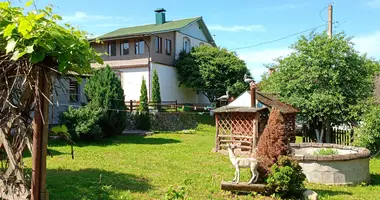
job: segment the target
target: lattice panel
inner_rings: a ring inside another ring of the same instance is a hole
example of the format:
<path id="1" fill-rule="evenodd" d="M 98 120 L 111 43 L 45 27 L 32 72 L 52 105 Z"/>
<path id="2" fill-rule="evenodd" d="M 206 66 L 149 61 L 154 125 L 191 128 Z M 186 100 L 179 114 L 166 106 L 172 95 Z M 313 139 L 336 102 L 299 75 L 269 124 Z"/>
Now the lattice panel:
<path id="1" fill-rule="evenodd" d="M 221 113 L 220 115 L 219 113 L 219 118 L 217 123 L 219 123 L 219 134 L 224 135 L 233 135 L 252 136 L 253 134 L 253 124 L 254 116 L 256 116 L 252 113 Z"/>
<path id="2" fill-rule="evenodd" d="M 285 123 L 285 131 L 288 136 L 289 137 L 291 142 L 294 142 L 295 140 L 295 123 L 296 115 L 294 114 L 287 114 L 283 115 Z"/>

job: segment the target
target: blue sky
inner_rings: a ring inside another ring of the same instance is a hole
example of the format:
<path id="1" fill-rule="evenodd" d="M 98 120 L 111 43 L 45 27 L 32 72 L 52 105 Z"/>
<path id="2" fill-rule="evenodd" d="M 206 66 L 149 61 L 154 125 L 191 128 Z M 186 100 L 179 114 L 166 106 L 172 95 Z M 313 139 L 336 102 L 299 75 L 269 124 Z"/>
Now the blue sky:
<path id="1" fill-rule="evenodd" d="M 172 20 L 198 16 L 202 16 L 214 37 L 217 45 L 231 49 L 252 45 L 280 38 L 298 32 L 324 24 L 327 19 L 327 6 L 333 0 L 241 0 L 237 1 L 225 0 L 194 0 L 190 1 L 180 0 L 146 0 L 142 1 L 118 0 L 111 0 L 107 1 L 101 0 L 34 0 L 39 8 L 49 3 L 55 5 L 55 12 L 63 16 L 64 20 L 97 36 L 122 27 L 154 23 L 154 9 L 161 7 L 167 9 L 166 16 L 167 20 Z M 334 10 L 334 20 L 340 23 L 334 25 L 334 32 L 345 31 L 348 36 L 352 36 L 358 50 L 378 59 L 380 58 L 380 19 L 380 0 L 337 0 L 333 2 Z M 246 49 L 237 50 L 238 55 L 246 62 L 254 77 L 259 80 L 262 73 L 266 71 L 263 63 L 271 63 L 274 58 L 287 55 L 291 51 L 287 48 L 299 37 L 295 36 L 277 42 Z M 326 27 L 321 27 L 316 31 L 324 31 Z M 15 4 L 19 1 L 14 0 Z"/>

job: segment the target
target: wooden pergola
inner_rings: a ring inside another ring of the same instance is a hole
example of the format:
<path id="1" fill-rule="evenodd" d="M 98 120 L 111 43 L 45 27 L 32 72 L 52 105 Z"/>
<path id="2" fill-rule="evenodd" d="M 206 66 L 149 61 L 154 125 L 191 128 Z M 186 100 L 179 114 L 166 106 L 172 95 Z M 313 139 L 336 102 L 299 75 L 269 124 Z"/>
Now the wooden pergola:
<path id="1" fill-rule="evenodd" d="M 291 142 L 295 142 L 295 125 L 297 109 L 290 105 L 282 102 L 277 98 L 275 94 L 256 92 L 256 85 L 252 82 L 250 88 L 250 107 L 246 106 L 224 106 L 214 110 L 216 125 L 216 142 L 215 151 L 218 151 L 225 147 L 230 143 L 237 144 L 241 151 L 247 151 L 252 153 L 256 147 L 259 139 L 264 130 L 268 120 L 270 110 L 274 108 L 279 109 L 284 118 L 285 128 L 286 133 L 289 137 Z"/>
<path id="2" fill-rule="evenodd" d="M 215 151 L 219 151 L 229 143 L 239 144 L 238 147 L 243 151 L 248 151 L 252 152 L 256 147 L 261 130 L 259 130 L 260 124 L 264 119 L 259 116 L 265 116 L 269 112 L 267 107 L 260 108 L 248 107 L 233 107 L 225 106 L 214 110 L 216 123 L 216 144 Z"/>

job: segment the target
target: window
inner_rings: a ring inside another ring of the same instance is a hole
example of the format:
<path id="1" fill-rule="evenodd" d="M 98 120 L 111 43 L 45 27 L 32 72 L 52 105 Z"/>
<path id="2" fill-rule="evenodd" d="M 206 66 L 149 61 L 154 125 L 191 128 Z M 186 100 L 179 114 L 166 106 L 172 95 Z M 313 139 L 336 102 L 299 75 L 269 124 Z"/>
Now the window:
<path id="1" fill-rule="evenodd" d="M 142 40 L 138 41 L 136 41 L 135 44 L 135 54 L 144 54 L 144 41 Z"/>
<path id="2" fill-rule="evenodd" d="M 198 45 L 201 46 L 206 45 L 202 42 Z"/>
<path id="3" fill-rule="evenodd" d="M 129 42 L 127 41 L 125 41 L 121 43 L 120 46 L 120 55 L 128 55 L 129 53 Z"/>
<path id="4" fill-rule="evenodd" d="M 183 50 L 188 53 L 189 53 L 191 48 L 190 43 L 190 42 L 189 38 L 185 37 L 184 39 L 183 37 Z"/>
<path id="5" fill-rule="evenodd" d="M 69 102 L 74 103 L 79 103 L 79 86 L 77 81 L 75 80 L 70 80 L 69 85 Z"/>
<path id="6" fill-rule="evenodd" d="M 160 37 L 155 37 L 155 52 L 158 53 L 162 53 L 162 38 Z"/>
<path id="7" fill-rule="evenodd" d="M 109 42 L 108 45 L 108 52 L 109 56 L 116 56 L 116 41 L 111 41 L 113 42 Z"/>
<path id="8" fill-rule="evenodd" d="M 165 47 L 166 51 L 165 49 L 167 55 L 171 55 L 171 40 L 167 39 L 165 39 Z"/>

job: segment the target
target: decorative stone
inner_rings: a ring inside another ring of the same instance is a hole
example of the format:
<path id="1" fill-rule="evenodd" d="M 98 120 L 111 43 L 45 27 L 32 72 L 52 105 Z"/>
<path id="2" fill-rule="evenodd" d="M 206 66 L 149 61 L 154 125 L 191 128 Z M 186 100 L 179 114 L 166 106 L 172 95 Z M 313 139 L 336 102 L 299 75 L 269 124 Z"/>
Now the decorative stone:
<path id="1" fill-rule="evenodd" d="M 315 192 L 311 190 L 306 190 L 303 192 L 303 196 L 305 200 L 318 200 L 318 194 Z"/>

